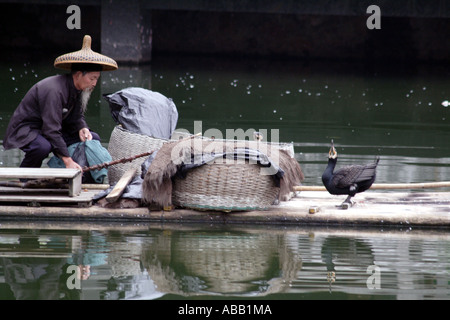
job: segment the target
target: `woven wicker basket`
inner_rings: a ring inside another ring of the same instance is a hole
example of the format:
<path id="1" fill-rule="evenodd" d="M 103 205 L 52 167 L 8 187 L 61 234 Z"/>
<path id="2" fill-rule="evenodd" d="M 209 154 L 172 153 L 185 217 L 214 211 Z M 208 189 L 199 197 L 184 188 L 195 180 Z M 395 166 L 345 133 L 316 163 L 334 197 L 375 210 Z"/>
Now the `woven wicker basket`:
<path id="1" fill-rule="evenodd" d="M 155 138 L 145 135 L 134 133 L 122 128 L 121 126 L 117 126 L 113 129 L 108 147 L 108 149 L 113 161 L 116 160 L 130 157 L 147 152 L 158 149 L 169 140 Z M 137 168 L 137 175 L 141 175 L 141 164 L 145 161 L 146 157 L 141 157 L 129 162 L 113 165 L 108 168 L 108 179 L 110 186 L 116 183 L 129 168 Z"/>
<path id="2" fill-rule="evenodd" d="M 235 211 L 252 210 L 265 210 L 274 202 L 278 195 L 279 191 L 272 176 L 261 174 L 261 167 L 256 164 L 242 163 L 234 164 L 213 162 L 194 169 L 188 172 L 185 179 L 175 178 L 172 191 L 172 200 L 174 205 L 201 210 Z"/>
<path id="3" fill-rule="evenodd" d="M 172 201 L 174 205 L 201 210 L 238 211 L 249 210 L 265 210 L 274 202 L 278 195 L 279 191 L 272 176 L 261 174 L 261 167 L 255 164 L 243 163 L 242 161 L 236 164 L 216 162 L 199 167 L 189 171 L 185 179 L 175 178 L 172 193 Z M 108 150 L 113 160 L 123 159 L 157 149 L 170 140 L 155 138 L 145 135 L 130 132 L 120 126 L 116 126 L 111 135 Z M 141 164 L 147 159 L 143 157 L 129 162 L 113 165 L 108 168 L 108 180 L 110 185 L 117 183 L 125 172 L 132 167 L 137 169 L 137 175 L 141 175 Z M 268 143 L 273 147 L 287 151 L 294 157 L 293 143 Z M 258 150 L 256 142 L 250 142 L 250 146 Z M 183 134 L 179 136 L 174 132 L 174 140 L 178 140 Z M 224 140 L 224 142 L 234 142 L 234 140 Z"/>

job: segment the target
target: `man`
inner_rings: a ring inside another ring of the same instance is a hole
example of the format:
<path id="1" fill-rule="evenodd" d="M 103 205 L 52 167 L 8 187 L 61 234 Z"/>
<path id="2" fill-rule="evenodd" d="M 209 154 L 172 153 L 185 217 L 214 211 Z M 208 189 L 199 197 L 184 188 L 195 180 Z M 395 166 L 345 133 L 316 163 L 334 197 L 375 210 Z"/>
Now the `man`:
<path id="1" fill-rule="evenodd" d="M 66 168 L 72 168 L 83 169 L 70 156 L 67 147 L 74 143 L 93 139 L 100 140 L 99 135 L 89 130 L 84 115 L 90 95 L 98 81 L 101 71 L 116 70 L 118 65 L 114 60 L 90 50 L 91 40 L 90 36 L 85 36 L 83 42 L 83 48 L 79 51 L 60 56 L 54 62 L 55 67 L 71 71 L 71 74 L 53 76 L 44 79 L 35 84 L 27 93 L 12 116 L 3 142 L 5 149 L 19 148 L 26 153 L 20 167 L 41 167 L 43 160 L 52 152 L 62 159 Z"/>

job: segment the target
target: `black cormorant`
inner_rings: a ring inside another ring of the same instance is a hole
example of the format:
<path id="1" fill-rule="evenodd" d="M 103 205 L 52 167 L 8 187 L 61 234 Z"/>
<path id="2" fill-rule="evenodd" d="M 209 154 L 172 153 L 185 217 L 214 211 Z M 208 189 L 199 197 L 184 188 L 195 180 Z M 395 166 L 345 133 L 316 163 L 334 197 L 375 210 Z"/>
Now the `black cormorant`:
<path id="1" fill-rule="evenodd" d="M 378 156 L 374 163 L 366 165 L 354 165 L 343 167 L 334 172 L 337 161 L 337 153 L 332 139 L 329 155 L 328 165 L 322 176 L 322 181 L 328 192 L 334 195 L 349 195 L 341 205 L 341 207 L 347 207 L 352 205 L 351 198 L 357 193 L 363 192 L 371 187 L 375 180 L 376 174 L 376 168 L 380 159 Z"/>

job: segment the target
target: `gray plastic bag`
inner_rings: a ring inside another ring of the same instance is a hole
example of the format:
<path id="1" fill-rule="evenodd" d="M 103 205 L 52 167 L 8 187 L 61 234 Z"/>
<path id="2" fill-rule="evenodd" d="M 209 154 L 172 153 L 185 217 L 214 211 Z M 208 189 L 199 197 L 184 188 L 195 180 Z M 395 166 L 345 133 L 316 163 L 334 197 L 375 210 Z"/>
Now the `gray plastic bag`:
<path id="1" fill-rule="evenodd" d="M 153 137 L 163 139 L 170 139 L 172 134 L 176 127 L 178 119 L 178 111 L 173 101 L 161 94 L 144 88 L 129 87 L 112 94 L 105 94 L 104 97 L 109 103 L 112 116 L 116 123 L 120 124 L 126 129 L 134 133 L 144 134 Z"/>

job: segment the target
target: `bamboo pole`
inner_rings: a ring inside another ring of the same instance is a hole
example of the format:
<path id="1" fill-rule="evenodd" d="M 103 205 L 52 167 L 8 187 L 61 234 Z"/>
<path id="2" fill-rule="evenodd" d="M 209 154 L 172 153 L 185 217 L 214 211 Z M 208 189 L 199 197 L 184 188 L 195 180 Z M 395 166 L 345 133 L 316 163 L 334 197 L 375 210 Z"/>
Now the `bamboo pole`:
<path id="1" fill-rule="evenodd" d="M 103 163 L 96 165 L 88 167 L 83 167 L 81 171 L 86 172 L 93 170 L 97 170 L 101 169 L 106 168 L 113 165 L 118 164 L 129 162 L 139 158 L 151 155 L 156 150 L 152 150 L 152 151 L 147 152 L 129 157 L 128 158 L 124 158 L 112 161 Z M 200 136 L 201 134 L 202 133 L 198 133 L 182 139 L 178 141 L 182 141 L 187 140 Z"/>
<path id="2" fill-rule="evenodd" d="M 420 189 L 435 188 L 450 187 L 450 181 L 444 181 L 442 182 L 418 183 L 409 183 L 387 184 L 373 184 L 370 189 L 375 190 L 380 190 L 384 189 L 386 190 L 409 189 Z M 295 186 L 292 191 L 326 191 L 326 188 L 323 186 Z"/>
<path id="3" fill-rule="evenodd" d="M 87 172 L 93 170 L 97 170 L 105 168 L 113 165 L 132 161 L 139 158 L 151 155 L 155 150 L 152 150 L 152 151 L 133 156 L 132 157 L 120 159 L 108 162 L 107 162 L 92 166 L 83 168 L 83 172 Z"/>

